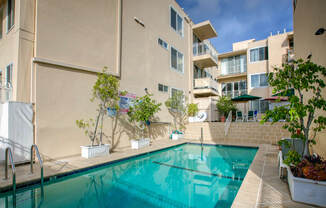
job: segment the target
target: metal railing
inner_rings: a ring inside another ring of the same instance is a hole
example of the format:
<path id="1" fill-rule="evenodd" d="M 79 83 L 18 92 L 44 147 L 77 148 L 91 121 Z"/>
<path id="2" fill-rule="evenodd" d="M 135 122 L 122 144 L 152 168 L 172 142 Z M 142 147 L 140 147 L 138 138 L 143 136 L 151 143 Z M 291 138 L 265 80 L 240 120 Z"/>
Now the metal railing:
<path id="1" fill-rule="evenodd" d="M 247 94 L 247 89 L 243 89 L 241 90 L 227 91 L 222 92 L 222 95 L 226 96 L 230 96 L 231 98 L 239 96 L 245 94 Z"/>
<path id="2" fill-rule="evenodd" d="M 12 178 L 13 196 L 13 200 L 14 208 L 16 205 L 16 171 L 14 162 L 12 152 L 10 147 L 7 147 L 5 151 L 5 176 L 4 180 L 7 180 L 8 178 L 8 158 L 9 160 L 11 165 L 12 173 Z"/>
<path id="3" fill-rule="evenodd" d="M 194 89 L 211 89 L 215 91 L 216 92 L 218 92 L 218 83 L 216 81 L 209 77 L 205 77 L 207 78 L 198 78 L 194 79 Z"/>
<path id="4" fill-rule="evenodd" d="M 41 175 L 40 173 L 41 179 L 41 188 L 43 188 L 44 179 L 43 170 L 43 162 L 41 157 L 40 156 L 39 151 L 37 145 L 33 144 L 31 147 L 31 154 L 30 159 L 31 157 L 30 168 L 31 174 L 33 174 L 33 170 L 34 156 L 34 149 L 36 153 L 37 158 L 38 156 L 38 162 L 39 160 Z"/>
<path id="5" fill-rule="evenodd" d="M 217 63 L 218 59 L 218 56 L 216 51 L 212 45 L 209 42 L 205 41 L 206 42 L 196 43 L 193 46 L 193 54 L 194 56 L 198 56 L 203 55 L 210 54 Z"/>
<path id="6" fill-rule="evenodd" d="M 228 116 L 225 123 L 225 130 L 224 128 L 225 132 L 225 136 L 227 136 L 230 125 L 232 121 L 232 112 L 231 110 L 228 114 Z"/>

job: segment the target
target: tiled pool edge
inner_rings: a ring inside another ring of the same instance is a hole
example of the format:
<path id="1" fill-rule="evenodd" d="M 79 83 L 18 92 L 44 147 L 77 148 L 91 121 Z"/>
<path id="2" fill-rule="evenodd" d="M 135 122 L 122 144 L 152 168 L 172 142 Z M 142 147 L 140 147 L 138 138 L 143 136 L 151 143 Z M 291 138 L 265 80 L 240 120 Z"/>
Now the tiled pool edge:
<path id="1" fill-rule="evenodd" d="M 256 207 L 259 197 L 259 188 L 261 181 L 260 174 L 258 177 L 254 172 L 258 172 L 262 174 L 264 163 L 264 154 L 269 151 L 266 151 L 270 145 L 244 144 L 236 144 L 228 142 L 209 142 L 205 141 L 204 144 L 207 145 L 215 145 L 234 146 L 241 147 L 258 148 L 257 152 L 254 159 L 249 168 L 247 173 L 237 194 L 233 202 L 232 207 Z M 119 158 L 113 159 L 110 158 L 106 161 L 101 161 L 95 164 L 87 165 L 81 168 L 77 168 L 74 170 L 68 170 L 60 172 L 50 174 L 45 177 L 45 182 L 50 180 L 54 178 L 60 178 L 92 169 L 104 166 L 144 155 L 160 151 L 185 144 L 200 144 L 199 140 L 185 140 L 175 143 L 169 143 L 163 147 L 163 146 L 145 149 L 140 152 L 134 152 L 128 155 L 123 156 Z M 22 188 L 33 185 L 39 184 L 40 181 L 39 178 L 24 181 L 17 184 L 17 188 Z M 11 190 L 11 185 L 7 185 L 9 186 L 0 187 L 0 193 L 6 192 Z"/>
<path id="2" fill-rule="evenodd" d="M 61 178 L 67 176 L 87 171 L 93 169 L 116 163 L 136 157 L 139 157 L 148 154 L 164 150 L 178 146 L 189 143 L 186 141 L 181 141 L 179 142 L 174 144 L 172 143 L 165 147 L 160 147 L 152 149 L 143 149 L 139 150 L 144 152 L 135 152 L 135 154 L 133 154 L 114 159 L 110 160 L 111 158 L 110 159 L 109 157 L 107 161 L 100 162 L 96 164 L 88 165 L 84 167 L 79 168 L 50 174 L 44 176 L 44 182 L 47 182 L 53 179 Z M 16 185 L 16 189 L 20 189 L 24 188 L 28 186 L 32 186 L 40 183 L 40 178 L 37 178 L 33 179 L 28 179 L 25 181 L 17 182 Z M 8 185 L 0 187 L 0 194 L 12 190 L 12 185 L 11 183 Z M 10 177 L 9 180 L 11 180 Z"/>
<path id="3" fill-rule="evenodd" d="M 232 207 L 232 208 L 239 207 L 243 208 L 252 207 L 258 207 L 259 202 L 260 200 L 262 189 L 262 185 L 263 181 L 262 177 L 264 173 L 265 164 L 266 162 L 265 153 L 268 153 L 271 145 L 261 145 L 257 146 L 259 147 L 254 159 L 251 164 L 236 196 L 233 202 Z"/>

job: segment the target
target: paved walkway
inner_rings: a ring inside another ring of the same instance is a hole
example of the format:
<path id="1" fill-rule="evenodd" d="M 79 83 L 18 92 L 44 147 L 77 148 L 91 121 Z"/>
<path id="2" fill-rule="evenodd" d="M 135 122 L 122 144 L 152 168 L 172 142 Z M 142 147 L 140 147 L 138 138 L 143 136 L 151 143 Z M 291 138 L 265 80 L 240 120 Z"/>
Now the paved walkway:
<path id="1" fill-rule="evenodd" d="M 265 144 L 259 144 L 259 145 L 246 142 L 242 142 L 229 140 L 224 140 L 218 144 L 224 144 L 246 146 L 259 146 L 259 149 L 251 166 L 243 182 L 235 199 L 232 207 L 304 207 L 313 207 L 300 203 L 294 203 L 291 199 L 287 183 L 280 180 L 278 176 L 277 157 L 278 151 L 276 146 Z M 66 174 L 81 169 L 107 163 L 111 161 L 117 160 L 173 146 L 184 143 L 188 141 L 193 142 L 199 142 L 192 140 L 183 140 L 179 141 L 163 140 L 153 142 L 152 146 L 138 150 L 126 149 L 122 149 L 110 154 L 110 156 L 87 159 L 79 157 L 72 157 L 59 160 L 46 161 L 44 164 L 44 176 L 47 178 L 60 174 Z M 40 172 L 37 163 L 34 170 L 34 174 L 30 174 L 30 165 L 17 166 L 17 184 L 23 184 L 28 181 L 32 181 L 36 182 L 40 180 Z M 10 188 L 11 183 L 11 179 L 7 180 L 2 180 L 4 176 L 3 164 L 0 169 L 0 191 Z M 9 175 L 11 175 L 11 170 L 9 170 Z"/>

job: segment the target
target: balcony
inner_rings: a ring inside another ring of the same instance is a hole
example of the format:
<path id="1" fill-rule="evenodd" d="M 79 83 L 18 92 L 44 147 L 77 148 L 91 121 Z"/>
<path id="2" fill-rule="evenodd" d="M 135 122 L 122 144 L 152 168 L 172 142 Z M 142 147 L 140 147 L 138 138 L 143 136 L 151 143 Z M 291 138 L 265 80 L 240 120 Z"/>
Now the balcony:
<path id="1" fill-rule="evenodd" d="M 291 63 L 294 59 L 294 50 L 292 49 L 288 49 L 287 52 L 287 54 L 284 54 L 282 57 L 282 63 L 284 64 Z"/>
<path id="2" fill-rule="evenodd" d="M 194 64 L 198 66 L 200 68 L 206 68 L 216 66 L 218 65 L 218 56 L 216 51 L 212 45 L 208 42 L 200 42 L 202 43 L 198 43 L 194 44 L 193 49 L 193 58 Z"/>
<path id="3" fill-rule="evenodd" d="M 217 34 L 215 30 L 211 24 L 210 21 L 206 21 L 196 24 L 192 27 L 193 31 L 193 32 L 201 41 L 212 38 L 217 37 Z"/>
<path id="4" fill-rule="evenodd" d="M 244 72 L 239 72 L 233 73 L 221 74 L 217 76 L 217 79 L 218 81 L 226 79 L 235 78 L 241 78 L 241 77 L 245 78 L 247 77 L 247 73 L 246 71 Z"/>
<path id="5" fill-rule="evenodd" d="M 247 89 L 243 89 L 241 90 L 227 91 L 223 91 L 222 94 L 224 96 L 230 96 L 232 98 L 243 95 L 243 94 L 247 94 Z"/>
<path id="6" fill-rule="evenodd" d="M 193 90 L 195 97 L 200 97 L 217 96 L 218 94 L 218 89 L 217 91 L 218 86 L 217 82 L 210 78 L 198 78 L 194 80 L 194 90 Z"/>

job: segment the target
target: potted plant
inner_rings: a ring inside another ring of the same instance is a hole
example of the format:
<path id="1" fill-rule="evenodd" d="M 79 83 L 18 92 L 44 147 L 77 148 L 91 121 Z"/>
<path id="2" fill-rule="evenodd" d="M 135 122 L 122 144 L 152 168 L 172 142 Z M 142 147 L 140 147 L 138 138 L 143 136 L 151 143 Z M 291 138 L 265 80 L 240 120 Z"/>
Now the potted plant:
<path id="1" fill-rule="evenodd" d="M 160 109 L 161 103 L 157 103 L 154 99 L 150 98 L 153 96 L 150 94 L 145 94 L 147 95 L 141 97 L 137 97 L 134 101 L 128 112 L 129 120 L 129 121 L 133 123 L 138 123 L 134 126 L 139 126 L 137 127 L 141 129 L 142 134 L 141 138 L 135 138 L 131 139 L 131 146 L 133 149 L 137 149 L 146 146 L 150 145 L 151 141 L 150 132 L 150 127 L 151 119 L 153 119 L 155 114 L 160 111 Z M 145 137 L 145 132 L 146 128 L 148 133 L 148 137 Z"/>
<path id="2" fill-rule="evenodd" d="M 285 118 L 286 122 L 284 123 L 283 128 L 291 132 L 292 136 L 291 140 L 296 140 L 301 139 L 303 146 L 302 151 L 296 151 L 293 147 L 293 142 L 289 142 L 292 147 L 288 152 L 284 161 L 287 165 L 288 179 L 292 200 L 322 206 L 326 206 L 326 183 L 324 175 L 326 174 L 325 161 L 318 156 L 311 153 L 310 146 L 317 143 L 315 140 L 317 133 L 325 129 L 326 125 L 326 117 L 321 114 L 326 108 L 326 100 L 322 95 L 322 91 L 325 87 L 326 68 L 315 64 L 309 60 L 305 61 L 300 59 L 294 61 L 290 64 L 286 64 L 281 68 L 275 68 L 275 72 L 269 74 L 268 81 L 274 92 L 281 92 L 285 93 L 292 89 L 296 92 L 289 96 L 289 104 L 287 105 L 276 107 L 272 111 L 267 111 L 261 122 L 271 121 L 274 123 Z"/>
<path id="3" fill-rule="evenodd" d="M 173 93 L 171 97 L 166 100 L 165 105 L 172 116 L 173 117 L 172 128 L 172 133 L 170 137 L 173 140 L 177 140 L 181 138 L 183 138 L 183 132 L 185 129 L 185 125 L 187 117 L 189 114 L 193 116 L 197 114 L 198 112 L 198 108 L 197 104 L 192 104 L 186 105 L 185 102 L 186 100 L 183 92 L 181 91 L 177 91 Z"/>
<path id="4" fill-rule="evenodd" d="M 225 122 L 226 117 L 227 117 L 229 112 L 232 111 L 236 111 L 236 108 L 234 104 L 229 96 L 221 96 L 217 102 L 216 106 L 220 114 L 220 118 L 221 122 Z"/>
<path id="5" fill-rule="evenodd" d="M 189 122 L 194 122 L 196 121 L 196 117 L 199 111 L 198 106 L 198 104 L 192 103 L 191 103 L 187 105 L 187 112 L 189 119 L 188 118 Z"/>
<path id="6" fill-rule="evenodd" d="M 84 130 L 85 135 L 88 136 L 92 144 L 88 146 L 81 146 L 81 153 L 82 157 L 89 158 L 99 156 L 104 156 L 109 154 L 109 144 L 103 144 L 103 137 L 107 137 L 106 136 L 103 131 L 103 123 L 104 117 L 107 113 L 107 108 L 114 109 L 116 116 L 119 112 L 119 80 L 115 77 L 107 73 L 107 69 L 108 68 L 104 67 L 103 71 L 97 75 L 97 80 L 94 85 L 92 89 L 92 96 L 90 100 L 93 102 L 95 101 L 99 102 L 97 110 L 97 116 L 95 122 L 93 119 L 85 120 L 81 119 L 76 121 L 76 125 L 80 128 Z M 95 141 L 98 143 L 95 146 Z M 123 95 L 126 92 L 122 92 Z"/>

